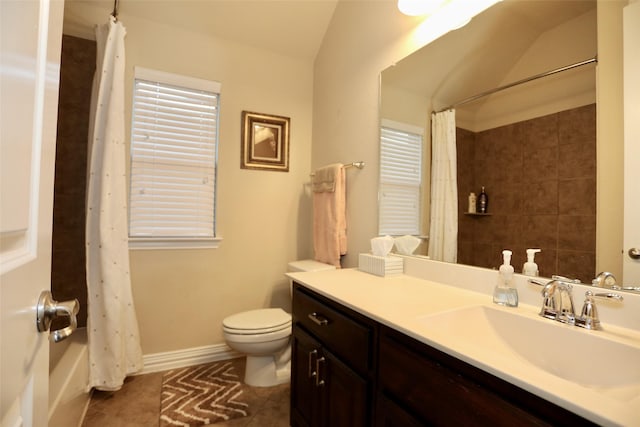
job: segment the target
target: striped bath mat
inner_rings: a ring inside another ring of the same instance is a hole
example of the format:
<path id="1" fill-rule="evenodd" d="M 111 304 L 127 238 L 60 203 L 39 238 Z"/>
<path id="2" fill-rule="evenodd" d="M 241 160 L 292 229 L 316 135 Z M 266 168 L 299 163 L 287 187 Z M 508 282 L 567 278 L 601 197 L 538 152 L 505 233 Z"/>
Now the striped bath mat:
<path id="1" fill-rule="evenodd" d="M 164 374 L 162 383 L 161 398 L 160 427 L 177 426 L 189 427 L 207 425 L 250 415 L 245 386 L 238 375 L 239 360 L 229 360 L 172 370 Z"/>

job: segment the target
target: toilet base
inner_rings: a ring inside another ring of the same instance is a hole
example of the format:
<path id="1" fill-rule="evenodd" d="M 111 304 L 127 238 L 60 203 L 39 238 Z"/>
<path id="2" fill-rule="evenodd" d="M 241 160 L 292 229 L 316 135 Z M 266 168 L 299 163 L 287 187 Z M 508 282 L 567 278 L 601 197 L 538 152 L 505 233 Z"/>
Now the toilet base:
<path id="1" fill-rule="evenodd" d="M 247 385 L 258 387 L 269 387 L 290 382 L 290 360 L 283 364 L 277 364 L 273 356 L 257 356 L 247 355 L 246 360 L 245 376 L 244 381 Z"/>

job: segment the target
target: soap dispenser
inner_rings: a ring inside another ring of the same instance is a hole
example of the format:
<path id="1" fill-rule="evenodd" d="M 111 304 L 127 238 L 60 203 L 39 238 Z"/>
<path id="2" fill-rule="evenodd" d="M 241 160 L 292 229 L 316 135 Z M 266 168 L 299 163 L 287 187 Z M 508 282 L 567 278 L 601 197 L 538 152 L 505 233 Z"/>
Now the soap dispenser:
<path id="1" fill-rule="evenodd" d="M 524 263 L 522 273 L 523 275 L 532 276 L 538 276 L 539 272 L 538 267 L 534 260 L 535 254 L 541 252 L 541 249 L 526 249 L 527 258 L 527 262 Z"/>
<path id="2" fill-rule="evenodd" d="M 510 250 L 502 250 L 503 262 L 499 269 L 498 282 L 494 290 L 493 299 L 494 303 L 510 307 L 518 307 L 518 295 L 517 290 L 514 286 L 513 281 L 514 268 L 510 265 L 512 253 Z"/>

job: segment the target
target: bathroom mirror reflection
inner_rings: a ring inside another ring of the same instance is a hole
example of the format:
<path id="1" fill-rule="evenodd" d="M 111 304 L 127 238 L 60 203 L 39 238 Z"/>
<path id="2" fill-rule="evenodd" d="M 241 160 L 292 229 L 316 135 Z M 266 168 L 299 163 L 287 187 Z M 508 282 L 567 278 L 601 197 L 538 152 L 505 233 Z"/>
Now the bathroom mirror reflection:
<path id="1" fill-rule="evenodd" d="M 514 267 L 518 273 L 526 260 L 526 248 L 541 248 L 535 259 L 542 276 L 560 274 L 590 283 L 596 272 L 596 89 L 595 62 L 510 88 L 455 107 L 457 168 L 458 217 L 457 262 L 487 268 L 497 268 L 501 249 L 512 249 Z M 463 28 L 453 31 L 385 70 L 381 74 L 381 119 L 424 129 L 424 146 L 420 224 L 422 235 L 430 235 L 430 138 L 431 114 L 470 97 L 520 80 L 597 57 L 597 16 L 596 1 L 506 1 L 499 3 L 475 18 Z M 477 196 L 484 186 L 489 198 L 487 215 L 469 215 L 469 197 L 472 192 Z M 427 255 L 427 239 L 414 254 Z"/>

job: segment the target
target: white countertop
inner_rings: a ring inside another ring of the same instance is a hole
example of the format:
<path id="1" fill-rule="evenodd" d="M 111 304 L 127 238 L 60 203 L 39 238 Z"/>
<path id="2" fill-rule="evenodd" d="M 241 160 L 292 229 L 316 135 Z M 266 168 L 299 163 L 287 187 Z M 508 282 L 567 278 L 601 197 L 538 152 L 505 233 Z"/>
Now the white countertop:
<path id="1" fill-rule="evenodd" d="M 578 384 L 564 379 L 539 368 L 523 359 L 507 352 L 496 351 L 495 347 L 478 345 L 429 327 L 420 317 L 467 307 L 486 306 L 516 313 L 545 322 L 554 322 L 537 316 L 540 307 L 521 303 L 516 309 L 494 305 L 489 295 L 406 275 L 380 277 L 362 272 L 356 269 L 343 269 L 314 272 L 288 273 L 289 277 L 322 295 L 327 297 L 396 330 L 464 361 L 599 424 L 605 425 L 640 426 L 640 383 L 620 387 L 598 388 Z M 607 337 L 640 349 L 640 331 L 614 326 L 607 326 Z M 593 360 L 593 370 L 606 370 L 608 365 L 615 364 L 616 360 Z M 603 334 L 603 331 L 589 331 L 580 329 L 581 333 L 594 334 Z M 591 354 L 575 354 L 575 358 L 591 358 Z M 640 370 L 639 360 L 628 369 Z M 573 326 L 558 324 L 559 328 L 577 328 Z"/>

